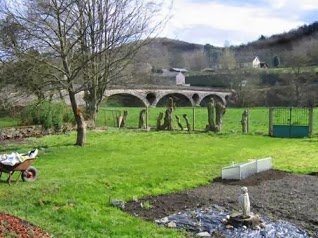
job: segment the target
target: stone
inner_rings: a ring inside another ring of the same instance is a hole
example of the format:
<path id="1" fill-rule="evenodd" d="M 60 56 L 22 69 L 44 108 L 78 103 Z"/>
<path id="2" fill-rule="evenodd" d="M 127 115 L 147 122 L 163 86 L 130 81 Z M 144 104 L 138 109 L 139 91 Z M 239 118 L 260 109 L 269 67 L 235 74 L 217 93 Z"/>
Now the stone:
<path id="1" fill-rule="evenodd" d="M 155 220 L 155 222 L 161 224 L 165 224 L 169 222 L 169 221 L 168 217 L 166 217 L 159 219 Z"/>
<path id="2" fill-rule="evenodd" d="M 199 237 L 211 237 L 210 233 L 206 232 L 199 232 L 201 233 L 197 233 L 196 236 Z"/>
<path id="3" fill-rule="evenodd" d="M 168 223 L 167 226 L 167 227 L 172 228 L 176 228 L 176 223 L 172 221 Z"/>
<path id="4" fill-rule="evenodd" d="M 259 226 L 261 228 L 266 228 L 266 227 L 265 223 L 260 223 Z"/>
<path id="5" fill-rule="evenodd" d="M 215 204 L 215 205 L 212 206 L 217 210 L 221 212 L 225 210 L 225 208 Z"/>
<path id="6" fill-rule="evenodd" d="M 112 206 L 122 209 L 124 209 L 126 204 L 124 201 L 118 200 L 112 200 L 111 202 Z"/>
<path id="7" fill-rule="evenodd" d="M 225 229 L 234 229 L 234 226 L 233 226 L 229 224 L 228 223 L 225 227 L 227 228 Z"/>

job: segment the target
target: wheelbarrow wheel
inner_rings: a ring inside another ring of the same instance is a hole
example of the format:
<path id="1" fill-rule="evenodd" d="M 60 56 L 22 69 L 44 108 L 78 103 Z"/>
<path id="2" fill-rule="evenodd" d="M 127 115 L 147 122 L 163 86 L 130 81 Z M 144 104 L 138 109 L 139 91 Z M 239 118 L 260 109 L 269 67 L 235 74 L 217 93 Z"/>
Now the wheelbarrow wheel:
<path id="1" fill-rule="evenodd" d="M 36 168 L 32 166 L 29 167 L 29 168 L 22 172 L 21 176 L 22 180 L 28 182 L 32 182 L 36 180 L 38 175 L 38 172 Z"/>

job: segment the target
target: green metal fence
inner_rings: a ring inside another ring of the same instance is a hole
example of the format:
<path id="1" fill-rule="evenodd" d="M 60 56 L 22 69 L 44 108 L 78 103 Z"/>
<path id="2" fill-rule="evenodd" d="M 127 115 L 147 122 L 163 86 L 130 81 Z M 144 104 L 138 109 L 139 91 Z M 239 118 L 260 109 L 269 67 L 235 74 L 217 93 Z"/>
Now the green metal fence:
<path id="1" fill-rule="evenodd" d="M 271 108 L 269 115 L 269 134 L 274 137 L 295 138 L 310 137 L 312 133 L 313 121 L 313 108 L 295 108 L 289 107 L 291 108 Z"/>

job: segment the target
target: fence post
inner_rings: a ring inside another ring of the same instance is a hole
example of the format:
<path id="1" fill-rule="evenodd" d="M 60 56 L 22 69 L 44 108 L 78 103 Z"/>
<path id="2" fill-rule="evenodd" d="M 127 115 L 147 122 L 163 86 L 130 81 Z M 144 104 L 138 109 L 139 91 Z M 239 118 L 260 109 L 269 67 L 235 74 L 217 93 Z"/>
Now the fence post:
<path id="1" fill-rule="evenodd" d="M 272 132 L 273 128 L 273 111 L 274 109 L 273 108 L 269 108 L 269 136 L 272 136 L 273 134 L 273 130 Z"/>
<path id="2" fill-rule="evenodd" d="M 193 107 L 193 132 L 195 129 L 195 107 Z"/>
<path id="3" fill-rule="evenodd" d="M 313 107 L 310 107 L 309 110 L 309 123 L 308 121 L 309 125 L 309 137 L 311 137 L 313 132 L 313 114 L 314 116 L 313 111 Z"/>
<path id="4" fill-rule="evenodd" d="M 249 128 L 250 114 L 249 109 L 247 109 L 248 114 L 247 121 L 247 133 L 249 133 Z"/>
<path id="5" fill-rule="evenodd" d="M 148 130 L 148 106 L 146 106 L 146 119 L 145 117 L 146 121 L 146 130 Z"/>

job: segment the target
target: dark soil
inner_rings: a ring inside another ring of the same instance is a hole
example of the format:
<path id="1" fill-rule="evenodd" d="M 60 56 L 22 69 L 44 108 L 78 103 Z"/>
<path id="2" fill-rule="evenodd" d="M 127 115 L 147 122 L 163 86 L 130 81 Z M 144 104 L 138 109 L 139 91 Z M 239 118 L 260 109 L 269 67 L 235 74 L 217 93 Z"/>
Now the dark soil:
<path id="1" fill-rule="evenodd" d="M 125 210 L 134 215 L 150 221 L 181 211 L 201 207 L 205 207 L 214 204 L 224 207 L 231 211 L 238 210 L 238 198 L 241 186 L 248 186 L 252 212 L 265 216 L 274 220 L 284 220 L 293 223 L 306 231 L 313 237 L 318 237 L 318 181 L 317 172 L 311 173 L 314 175 L 304 175 L 292 174 L 275 170 L 270 170 L 265 172 L 259 173 L 240 181 L 224 181 L 219 178 L 214 180 L 211 184 L 191 189 L 181 192 L 153 197 L 148 197 L 135 201 L 127 202 Z M 150 203 L 151 207 L 147 209 L 142 208 L 140 204 L 145 202 Z"/>

